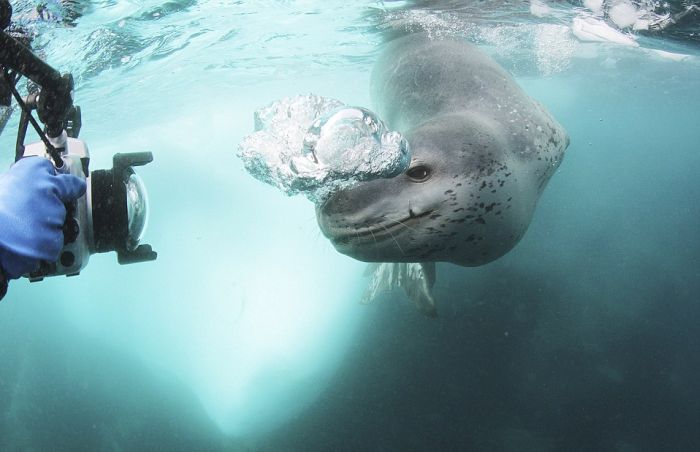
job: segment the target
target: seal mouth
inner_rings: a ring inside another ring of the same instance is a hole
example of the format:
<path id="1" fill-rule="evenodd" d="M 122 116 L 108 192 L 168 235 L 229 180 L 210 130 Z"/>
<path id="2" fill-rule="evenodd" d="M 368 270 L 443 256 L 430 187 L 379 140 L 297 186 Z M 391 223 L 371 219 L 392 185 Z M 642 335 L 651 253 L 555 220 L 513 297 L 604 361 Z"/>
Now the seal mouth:
<path id="1" fill-rule="evenodd" d="M 387 239 L 395 239 L 399 233 L 405 230 L 412 230 L 411 226 L 432 213 L 432 211 L 427 211 L 420 214 L 407 216 L 400 219 L 374 224 L 366 227 L 342 228 L 329 228 L 325 235 L 336 245 L 342 245 L 368 243 L 378 243 Z"/>

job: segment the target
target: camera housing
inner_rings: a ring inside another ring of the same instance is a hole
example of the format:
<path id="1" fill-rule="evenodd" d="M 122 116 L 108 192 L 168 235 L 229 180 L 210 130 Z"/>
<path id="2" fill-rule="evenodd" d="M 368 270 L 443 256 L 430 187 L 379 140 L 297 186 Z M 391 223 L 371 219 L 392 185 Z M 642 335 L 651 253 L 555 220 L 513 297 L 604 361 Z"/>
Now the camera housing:
<path id="1" fill-rule="evenodd" d="M 31 36 L 11 23 L 12 7 L 8 0 L 0 0 L 0 107 L 0 133 L 11 111 L 11 97 L 15 99 L 21 111 L 15 149 L 15 160 L 30 156 L 36 156 L 49 159 L 58 172 L 74 175 L 86 181 L 87 188 L 85 195 L 66 205 L 66 217 L 63 227 L 64 245 L 56 262 L 42 262 L 37 270 L 25 276 L 36 282 L 47 276 L 64 275 L 71 276 L 78 275 L 87 264 L 91 254 L 116 251 L 119 263 L 123 264 L 155 260 L 157 255 L 149 245 L 140 245 L 148 217 L 148 202 L 145 187 L 132 168 L 150 163 L 154 158 L 150 152 L 119 154 L 113 155 L 113 169 L 90 172 L 90 155 L 86 143 L 77 138 L 82 125 L 80 108 L 73 104 L 74 81 L 71 74 L 61 74 L 31 51 Z M 16 87 L 18 80 L 24 76 L 37 86 L 26 97 L 22 97 Z M 38 134 L 41 142 L 24 145 L 29 124 Z M 43 129 L 32 115 L 33 109 L 43 124 Z"/>
<path id="2" fill-rule="evenodd" d="M 42 262 L 37 270 L 26 276 L 32 281 L 41 281 L 44 277 L 57 275 L 76 276 L 86 266 L 91 254 L 117 251 L 118 263 L 123 264 L 155 260 L 157 255 L 149 245 L 139 244 L 148 222 L 148 198 L 144 185 L 132 167 L 148 164 L 154 159 L 150 152 L 114 154 L 112 169 L 89 171 L 90 155 L 86 143 L 80 139 L 68 137 L 65 131 L 58 138 L 49 138 L 54 147 L 61 150 L 62 166 L 55 168 L 59 172 L 72 174 L 85 180 L 88 187 L 84 196 L 66 205 L 66 219 L 63 227 L 64 245 L 56 262 Z M 43 142 L 37 142 L 24 146 L 24 157 L 35 156 L 51 159 Z"/>

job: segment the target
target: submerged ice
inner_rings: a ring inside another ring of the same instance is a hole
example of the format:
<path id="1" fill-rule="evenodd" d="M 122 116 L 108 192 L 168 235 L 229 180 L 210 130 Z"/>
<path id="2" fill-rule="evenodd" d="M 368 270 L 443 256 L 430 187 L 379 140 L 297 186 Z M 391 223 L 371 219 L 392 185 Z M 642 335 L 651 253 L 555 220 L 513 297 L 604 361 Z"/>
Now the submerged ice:
<path id="1" fill-rule="evenodd" d="M 337 100 L 314 95 L 300 95 L 279 100 L 255 112 L 255 132 L 245 138 L 239 146 L 239 156 L 248 172 L 256 178 L 279 189 L 288 195 L 304 194 L 314 202 L 320 202 L 333 192 L 359 182 L 398 175 L 408 167 L 410 156 L 407 141 L 397 132 L 388 130 L 382 121 L 373 112 L 361 107 L 350 107 Z"/>

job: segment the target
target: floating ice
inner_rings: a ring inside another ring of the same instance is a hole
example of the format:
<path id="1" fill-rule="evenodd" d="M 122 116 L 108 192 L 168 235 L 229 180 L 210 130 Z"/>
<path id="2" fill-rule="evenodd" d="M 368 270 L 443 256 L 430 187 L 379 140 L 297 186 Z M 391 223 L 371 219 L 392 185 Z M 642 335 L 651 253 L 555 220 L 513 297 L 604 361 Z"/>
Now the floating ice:
<path id="1" fill-rule="evenodd" d="M 602 12 L 603 8 L 603 0 L 584 0 L 583 4 L 587 8 L 594 12 L 594 13 L 598 13 Z"/>
<path id="2" fill-rule="evenodd" d="M 336 190 L 349 187 L 356 183 L 373 179 L 394 177 L 406 169 L 411 159 L 407 142 L 398 132 L 388 131 L 382 121 L 372 112 L 364 108 L 347 106 L 338 100 L 312 95 L 285 98 L 255 112 L 255 132 L 245 138 L 239 146 L 238 154 L 250 174 L 262 181 L 276 187 L 288 195 L 303 193 L 313 202 L 320 202 Z"/>
<path id="3" fill-rule="evenodd" d="M 633 27 L 639 18 L 639 13 L 636 7 L 628 2 L 624 1 L 614 5 L 608 12 L 610 19 L 620 28 Z"/>
<path id="4" fill-rule="evenodd" d="M 683 54 L 670 52 L 657 49 L 648 49 L 648 51 L 652 53 L 652 55 L 659 57 L 663 59 L 679 62 L 688 60 L 692 58 L 692 56 L 687 54 Z"/>
<path id="5" fill-rule="evenodd" d="M 572 22 L 572 33 L 580 40 L 586 42 L 609 42 L 623 45 L 634 46 L 636 47 L 640 45 L 631 37 L 611 27 L 604 22 L 590 17 L 575 17 Z"/>
<path id="6" fill-rule="evenodd" d="M 539 0 L 530 0 L 530 13 L 535 16 L 540 18 L 548 16 L 552 13 L 551 8 L 545 3 Z"/>

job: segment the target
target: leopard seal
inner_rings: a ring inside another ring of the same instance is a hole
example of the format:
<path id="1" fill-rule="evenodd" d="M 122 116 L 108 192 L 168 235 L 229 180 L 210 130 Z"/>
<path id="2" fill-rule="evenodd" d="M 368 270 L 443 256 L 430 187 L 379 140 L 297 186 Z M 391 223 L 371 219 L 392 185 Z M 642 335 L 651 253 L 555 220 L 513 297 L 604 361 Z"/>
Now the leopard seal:
<path id="1" fill-rule="evenodd" d="M 430 290 L 435 279 L 435 262 L 447 262 L 467 267 L 483 265 L 502 256 L 514 247 L 526 232 L 541 193 L 561 161 L 570 140 L 564 129 L 541 105 L 526 94 L 506 71 L 476 47 L 459 39 L 431 39 L 424 34 L 414 34 L 389 42 L 373 68 L 370 89 L 375 108 L 387 125 L 404 134 L 411 148 L 411 163 L 405 172 L 393 178 L 371 180 L 334 194 L 316 209 L 319 228 L 338 251 L 361 261 L 386 264 L 373 267 L 376 276 L 371 289 L 402 287 L 425 314 L 435 315 L 435 307 Z"/>

